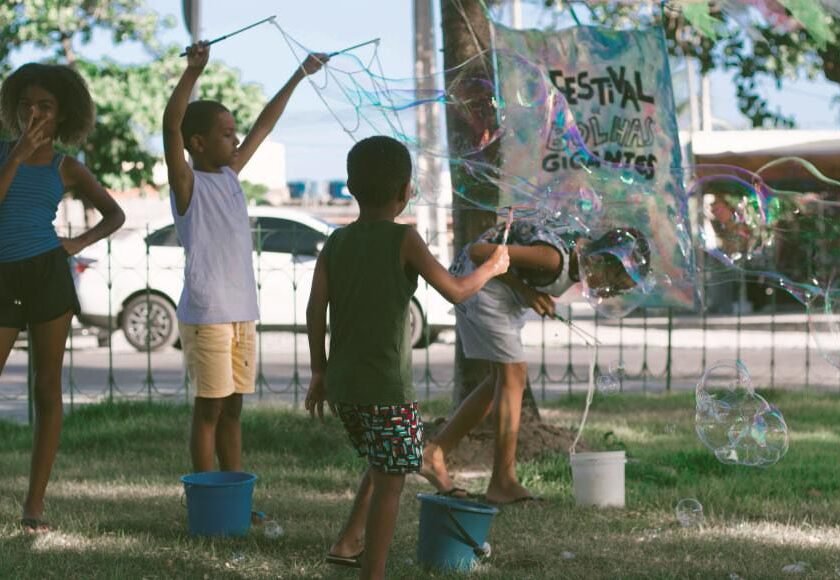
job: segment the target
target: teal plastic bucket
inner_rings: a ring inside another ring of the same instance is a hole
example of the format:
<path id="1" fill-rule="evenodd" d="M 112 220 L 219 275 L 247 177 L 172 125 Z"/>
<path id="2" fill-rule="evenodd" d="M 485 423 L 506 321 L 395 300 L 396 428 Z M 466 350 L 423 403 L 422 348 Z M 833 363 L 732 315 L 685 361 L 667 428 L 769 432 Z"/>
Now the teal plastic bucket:
<path id="1" fill-rule="evenodd" d="M 199 472 L 180 477 L 185 490 L 189 532 L 194 535 L 207 536 L 241 536 L 247 534 L 251 524 L 252 496 L 257 476 L 249 473 L 216 471 L 218 472 Z"/>
<path id="2" fill-rule="evenodd" d="M 492 506 L 470 501 L 438 495 L 418 494 L 417 498 L 421 502 L 417 559 L 419 565 L 427 569 L 467 571 L 475 566 L 479 557 L 489 556 L 490 548 L 486 542 L 493 516 L 498 513 L 498 509 Z"/>

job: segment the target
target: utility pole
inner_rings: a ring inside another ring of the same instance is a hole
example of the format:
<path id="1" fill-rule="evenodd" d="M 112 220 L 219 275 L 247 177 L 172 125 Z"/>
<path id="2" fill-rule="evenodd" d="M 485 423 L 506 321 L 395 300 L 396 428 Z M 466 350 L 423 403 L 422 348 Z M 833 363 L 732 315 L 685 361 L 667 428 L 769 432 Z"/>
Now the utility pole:
<path id="1" fill-rule="evenodd" d="M 446 265 L 449 261 L 447 215 L 441 199 L 443 191 L 441 180 L 442 165 L 439 157 L 434 154 L 441 151 L 439 134 L 440 120 L 437 103 L 426 103 L 419 106 L 416 111 L 416 132 L 419 149 L 417 159 L 417 174 L 420 193 L 427 202 L 416 205 L 417 226 L 418 231 L 432 248 L 438 259 Z M 433 0 L 414 0 L 414 24 L 415 86 L 419 100 L 438 88 L 432 75 L 436 63 Z"/>
<path id="2" fill-rule="evenodd" d="M 701 93 L 702 115 L 702 131 L 713 131 L 713 118 L 711 98 L 711 83 L 709 75 L 704 73 L 701 77 Z"/>
<path id="3" fill-rule="evenodd" d="M 182 0 L 182 10 L 183 16 L 187 30 L 190 34 L 191 44 L 195 44 L 201 40 L 201 0 Z M 198 89 L 200 80 L 197 80 L 191 93 L 190 98 L 191 101 L 196 100 L 198 93 Z"/>
<path id="4" fill-rule="evenodd" d="M 515 29 L 520 29 L 522 26 L 522 7 L 521 0 L 511 0 L 511 27 Z"/>

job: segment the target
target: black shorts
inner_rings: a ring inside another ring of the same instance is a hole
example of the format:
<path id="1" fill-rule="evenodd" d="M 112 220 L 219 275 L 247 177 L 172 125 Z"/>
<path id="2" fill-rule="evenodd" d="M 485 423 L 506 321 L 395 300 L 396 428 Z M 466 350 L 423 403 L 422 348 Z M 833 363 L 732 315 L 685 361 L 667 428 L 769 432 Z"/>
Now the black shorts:
<path id="1" fill-rule="evenodd" d="M 62 246 L 42 254 L 22 260 L 10 262 L 0 262 L 0 327 L 24 329 L 29 326 L 53 320 L 72 310 L 77 315 L 80 309 L 67 253 Z"/>

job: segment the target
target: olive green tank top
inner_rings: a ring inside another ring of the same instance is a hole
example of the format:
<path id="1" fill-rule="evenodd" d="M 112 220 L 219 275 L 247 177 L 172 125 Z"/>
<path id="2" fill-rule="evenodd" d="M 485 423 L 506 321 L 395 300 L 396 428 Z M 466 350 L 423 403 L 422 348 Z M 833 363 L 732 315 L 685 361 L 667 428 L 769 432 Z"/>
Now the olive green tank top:
<path id="1" fill-rule="evenodd" d="M 327 367 L 327 395 L 329 401 L 356 404 L 400 404 L 414 401 L 411 355 L 409 305 L 417 285 L 417 273 L 408 274 L 400 262 L 401 246 L 409 226 L 386 221 L 373 222 L 355 222 L 334 232 L 327 241 L 323 250 L 327 270 L 329 298 L 330 346 Z"/>

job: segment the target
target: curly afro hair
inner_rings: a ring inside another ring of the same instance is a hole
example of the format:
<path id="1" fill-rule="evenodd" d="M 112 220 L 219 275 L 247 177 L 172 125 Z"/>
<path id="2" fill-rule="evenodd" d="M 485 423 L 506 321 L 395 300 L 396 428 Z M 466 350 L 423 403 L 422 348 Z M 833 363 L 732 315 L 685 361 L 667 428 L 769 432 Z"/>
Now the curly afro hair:
<path id="1" fill-rule="evenodd" d="M 4 80 L 0 89 L 0 120 L 7 131 L 16 136 L 20 133 L 18 122 L 18 104 L 22 94 L 29 86 L 37 86 L 47 91 L 57 99 L 60 119 L 58 123 L 56 138 L 65 145 L 75 145 L 81 143 L 92 130 L 95 122 L 95 107 L 86 83 L 79 73 L 69 66 L 53 64 L 29 63 L 20 67 Z"/>

